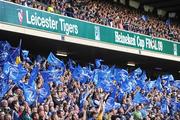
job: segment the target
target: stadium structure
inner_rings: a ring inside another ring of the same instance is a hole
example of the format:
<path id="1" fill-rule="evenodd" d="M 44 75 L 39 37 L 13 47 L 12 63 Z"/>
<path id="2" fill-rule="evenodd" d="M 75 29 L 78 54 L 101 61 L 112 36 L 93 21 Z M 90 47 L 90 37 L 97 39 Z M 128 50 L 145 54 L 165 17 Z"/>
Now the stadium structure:
<path id="1" fill-rule="evenodd" d="M 151 35 L 147 35 L 136 32 L 130 31 L 123 29 L 116 28 L 109 26 L 95 23 L 84 20 L 81 20 L 76 18 L 58 14 L 34 8 L 4 0 L 0 0 L 0 40 L 7 41 L 13 46 L 17 47 L 22 39 L 21 49 L 25 49 L 30 51 L 29 55 L 32 59 L 39 54 L 43 56 L 48 57 L 49 53 L 51 52 L 56 55 L 60 59 L 66 61 L 70 58 L 76 62 L 82 65 L 93 64 L 95 59 L 102 59 L 104 64 L 111 66 L 115 65 L 118 67 L 126 69 L 132 71 L 139 67 L 146 71 L 148 78 L 155 79 L 160 75 L 167 74 L 172 74 L 176 80 L 180 79 L 180 41 L 169 40 L 165 38 L 155 37 Z M 117 0 L 107 1 L 111 4 L 121 5 L 142 11 L 146 8 L 149 13 L 149 11 L 156 14 L 168 16 L 169 14 L 172 19 L 176 19 L 179 27 L 180 13 L 180 0 Z M 39 5 L 43 0 L 38 0 Z M 180 33 L 177 33 L 178 36 Z"/>
<path id="2" fill-rule="evenodd" d="M 126 67 L 128 63 L 132 63 L 132 65 L 140 66 L 148 70 L 160 72 L 169 72 L 175 74 L 179 79 L 180 65 L 179 63 L 180 59 L 179 57 L 180 53 L 180 47 L 179 43 L 166 40 L 159 38 L 152 38 L 149 36 L 142 35 L 135 33 L 117 29 L 112 28 L 93 23 L 51 13 L 11 3 L 5 1 L 1 1 L 1 40 L 7 40 L 14 45 L 18 45 L 19 39 L 23 39 L 22 47 L 30 50 L 32 54 L 36 54 L 41 53 L 47 56 L 51 50 L 54 53 L 60 52 L 68 55 L 68 57 L 73 58 L 84 63 L 89 62 L 87 63 L 93 62 L 95 58 L 100 58 L 112 66 L 114 64 Z M 151 5 L 157 9 L 164 9 L 170 12 L 176 12 L 178 15 L 179 6 L 178 1 L 169 2 L 167 1 L 162 4 L 161 0 L 143 0 L 139 3 L 146 5 Z M 123 0 L 119 0 L 124 4 Z"/>

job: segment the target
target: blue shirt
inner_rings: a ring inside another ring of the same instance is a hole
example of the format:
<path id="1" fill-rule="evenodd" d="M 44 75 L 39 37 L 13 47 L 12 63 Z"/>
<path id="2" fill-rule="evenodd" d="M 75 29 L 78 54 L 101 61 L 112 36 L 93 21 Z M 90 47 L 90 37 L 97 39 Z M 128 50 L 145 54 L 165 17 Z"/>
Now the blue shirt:
<path id="1" fill-rule="evenodd" d="M 147 114 L 147 111 L 145 109 L 141 109 L 140 111 L 141 113 L 143 118 L 146 118 Z"/>

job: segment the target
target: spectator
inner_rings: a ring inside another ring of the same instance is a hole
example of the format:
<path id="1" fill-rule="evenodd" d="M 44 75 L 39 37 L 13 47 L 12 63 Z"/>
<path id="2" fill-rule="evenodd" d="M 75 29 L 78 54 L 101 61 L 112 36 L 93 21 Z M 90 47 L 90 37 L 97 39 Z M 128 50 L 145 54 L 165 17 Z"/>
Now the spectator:
<path id="1" fill-rule="evenodd" d="M 4 120 L 12 120 L 12 118 L 10 114 L 6 114 L 4 117 Z"/>
<path id="2" fill-rule="evenodd" d="M 54 2 L 51 1 L 51 2 L 48 8 L 47 9 L 48 12 L 55 12 L 54 7 Z"/>
<path id="3" fill-rule="evenodd" d="M 141 106 L 139 105 L 138 105 L 133 113 L 133 116 L 134 120 L 142 120 L 143 119 L 142 115 L 140 111 L 141 110 Z"/>
<path id="4" fill-rule="evenodd" d="M 33 112 L 31 116 L 32 116 L 32 120 L 39 120 L 39 114 L 37 112 Z"/>
<path id="5" fill-rule="evenodd" d="M 27 0 L 29 1 L 23 0 L 13 0 L 13 2 L 27 6 L 32 7 L 43 10 L 47 10 L 49 12 L 53 12 L 58 14 L 65 15 L 70 17 L 74 17 L 80 19 L 101 24 L 106 25 L 117 28 L 131 31 L 143 34 L 151 35 L 155 37 L 165 38 L 171 40 L 180 41 L 180 35 L 177 33 L 180 33 L 180 25 L 175 23 L 168 22 L 168 25 L 167 23 L 167 19 L 164 23 L 162 18 L 158 17 L 148 13 L 141 12 L 138 10 L 130 8 L 120 5 L 114 4 L 101 0 L 73 0 L 75 1 L 69 0 L 49 0 L 43 0 L 35 1 Z M 47 5 L 45 6 L 47 7 L 38 4 L 42 2 Z"/>
<path id="6" fill-rule="evenodd" d="M 71 4 L 66 5 L 69 6 L 65 9 L 66 13 L 65 14 L 70 17 L 73 17 L 74 15 L 74 11 L 72 7 L 71 8 Z"/>

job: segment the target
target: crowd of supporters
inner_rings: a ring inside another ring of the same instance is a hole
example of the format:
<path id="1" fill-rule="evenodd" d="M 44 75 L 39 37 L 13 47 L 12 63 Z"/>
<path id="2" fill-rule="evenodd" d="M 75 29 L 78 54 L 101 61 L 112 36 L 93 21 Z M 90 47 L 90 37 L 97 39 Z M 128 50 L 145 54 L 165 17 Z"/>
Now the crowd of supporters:
<path id="1" fill-rule="evenodd" d="M 50 53 L 47 59 L 39 56 L 32 62 L 28 55 L 28 51 L 19 49 L 21 47 L 13 48 L 5 41 L 0 41 L 0 49 L 2 54 L 0 54 L 0 120 L 180 120 L 180 82 L 174 79 L 172 75 L 164 75 L 155 80 L 151 81 L 146 75 L 145 71 L 138 68 L 131 72 L 127 70 L 118 68 L 114 66 L 102 65 L 103 60 L 97 59 L 94 66 L 92 64 L 82 67 L 70 59 L 66 64 L 61 60 L 60 60 Z"/>
<path id="2" fill-rule="evenodd" d="M 143 34 L 150 35 L 154 37 L 165 38 L 170 40 L 179 41 L 180 41 L 180 27 L 179 23 L 173 23 L 166 19 L 166 20 L 161 17 L 156 16 L 150 13 L 146 13 L 132 8 L 126 7 L 122 5 L 110 3 L 106 1 L 102 0 L 10 0 L 13 2 L 42 10 L 44 10 L 55 13 L 88 21 L 120 29 L 123 29 Z"/>

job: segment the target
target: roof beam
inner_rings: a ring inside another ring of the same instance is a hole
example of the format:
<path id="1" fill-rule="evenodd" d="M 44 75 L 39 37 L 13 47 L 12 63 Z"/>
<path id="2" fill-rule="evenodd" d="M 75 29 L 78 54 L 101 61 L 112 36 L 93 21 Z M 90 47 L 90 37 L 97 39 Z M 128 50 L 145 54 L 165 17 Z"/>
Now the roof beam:
<path id="1" fill-rule="evenodd" d="M 169 1 L 167 2 L 164 1 L 159 3 L 155 3 L 151 4 L 153 6 L 157 8 L 164 8 L 169 7 L 180 6 L 180 0 L 174 0 L 170 2 Z"/>
<path id="2" fill-rule="evenodd" d="M 144 4 L 148 5 L 157 3 L 161 2 L 163 1 L 159 0 L 140 0 L 142 4 Z M 164 3 L 164 1 L 168 1 L 167 0 L 163 0 Z"/>
<path id="3" fill-rule="evenodd" d="M 165 10 L 169 12 L 180 11 L 180 7 L 178 6 L 170 6 L 172 7 L 167 7 L 162 9 Z"/>
<path id="4" fill-rule="evenodd" d="M 161 9 L 168 11 L 179 11 L 180 7 L 180 0 L 140 0 L 142 4 L 147 5 L 153 6 L 153 7 Z"/>

